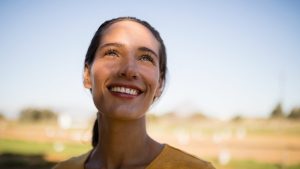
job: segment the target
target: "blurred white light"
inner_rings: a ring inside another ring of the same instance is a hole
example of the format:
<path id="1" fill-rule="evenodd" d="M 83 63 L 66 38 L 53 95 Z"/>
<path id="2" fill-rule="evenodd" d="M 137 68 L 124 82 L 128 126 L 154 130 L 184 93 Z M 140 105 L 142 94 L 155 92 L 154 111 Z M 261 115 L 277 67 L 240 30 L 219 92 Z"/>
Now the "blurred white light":
<path id="1" fill-rule="evenodd" d="M 241 127 L 239 128 L 238 128 L 236 132 L 236 136 L 238 140 L 242 140 L 246 137 L 247 133 L 246 129 Z"/>
<path id="2" fill-rule="evenodd" d="M 221 150 L 219 153 L 219 157 L 218 155 L 219 162 L 221 165 L 225 165 L 228 164 L 231 158 L 231 155 L 229 151 L 225 149 Z"/>
<path id="3" fill-rule="evenodd" d="M 72 121 L 71 117 L 67 114 L 60 114 L 58 118 L 58 123 L 60 127 L 60 128 L 65 129 L 69 129 L 71 127 Z"/>

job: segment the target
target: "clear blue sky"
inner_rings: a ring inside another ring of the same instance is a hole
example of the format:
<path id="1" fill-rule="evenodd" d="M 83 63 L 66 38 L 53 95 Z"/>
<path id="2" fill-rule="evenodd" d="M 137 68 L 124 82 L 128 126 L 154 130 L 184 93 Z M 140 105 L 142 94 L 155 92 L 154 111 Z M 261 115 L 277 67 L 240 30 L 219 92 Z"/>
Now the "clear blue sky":
<path id="1" fill-rule="evenodd" d="M 157 0 L 145 1 L 61 1 L 43 1 L 25 0 L 13 1 L 5 0 L 0 2 L 0 104 L 0 111 L 9 117 L 15 117 L 22 108 L 30 106 L 46 107 L 73 115 L 85 115 L 90 116 L 95 109 L 90 94 L 82 87 L 82 68 L 85 53 L 92 37 L 99 25 L 105 20 L 120 16 L 134 16 L 147 21 L 159 30 L 167 46 L 169 71 L 167 88 L 161 100 L 153 106 L 152 112 L 162 113 L 172 111 L 177 111 L 183 114 L 190 111 L 200 111 L 210 116 L 225 118 L 239 114 L 247 116 L 259 116 L 266 117 L 277 103 L 281 100 L 285 111 L 300 105 L 300 1 L 293 0 L 237 1 L 170 1 L 166 2 Z"/>

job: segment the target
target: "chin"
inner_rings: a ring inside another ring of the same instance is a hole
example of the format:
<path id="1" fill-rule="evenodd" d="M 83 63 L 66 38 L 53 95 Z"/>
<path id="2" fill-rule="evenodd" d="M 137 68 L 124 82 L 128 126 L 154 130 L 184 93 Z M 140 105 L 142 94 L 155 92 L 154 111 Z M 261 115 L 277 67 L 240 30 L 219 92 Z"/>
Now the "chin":
<path id="1" fill-rule="evenodd" d="M 110 118 L 112 119 L 119 120 L 137 120 L 142 118 L 145 117 L 145 113 L 134 113 L 131 111 L 115 111 L 117 112 L 112 111 L 109 113 L 103 113 L 106 115 Z"/>

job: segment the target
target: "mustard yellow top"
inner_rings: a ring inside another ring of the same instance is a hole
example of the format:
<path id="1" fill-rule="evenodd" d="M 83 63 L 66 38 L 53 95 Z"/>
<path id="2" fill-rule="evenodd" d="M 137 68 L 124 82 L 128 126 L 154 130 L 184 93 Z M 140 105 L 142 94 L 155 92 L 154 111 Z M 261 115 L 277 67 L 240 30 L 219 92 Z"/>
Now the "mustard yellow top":
<path id="1" fill-rule="evenodd" d="M 160 153 L 145 169 L 198 169 L 215 169 L 210 163 L 200 159 L 194 156 L 184 152 L 178 149 L 173 147 L 166 144 L 163 149 Z M 90 153 L 90 152 L 84 154 L 77 157 L 74 157 L 70 159 L 57 164 L 53 169 L 84 169 L 84 165 Z"/>

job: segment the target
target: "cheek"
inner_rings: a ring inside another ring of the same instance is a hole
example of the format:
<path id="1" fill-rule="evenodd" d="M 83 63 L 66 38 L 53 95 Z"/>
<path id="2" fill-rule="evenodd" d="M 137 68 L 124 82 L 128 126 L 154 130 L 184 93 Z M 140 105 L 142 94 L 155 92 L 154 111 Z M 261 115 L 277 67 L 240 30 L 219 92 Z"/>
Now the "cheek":
<path id="1" fill-rule="evenodd" d="M 144 76 L 146 77 L 149 84 L 149 86 L 150 84 L 153 91 L 154 89 L 154 92 L 158 89 L 160 85 L 159 82 L 160 75 L 159 70 L 155 69 L 151 69 L 149 70 L 148 70 L 146 75 Z"/>
<path id="2" fill-rule="evenodd" d="M 111 74 L 114 72 L 114 68 L 113 64 L 110 64 L 106 62 L 99 62 L 99 61 L 94 63 L 91 69 L 92 88 L 93 89 L 97 92 L 97 93 L 102 90 L 105 85 L 105 83 L 110 76 L 111 78 Z"/>
<path id="3" fill-rule="evenodd" d="M 91 69 L 92 89 L 92 95 L 94 103 L 98 110 L 101 111 L 103 105 L 102 105 L 105 99 L 104 97 L 106 89 L 106 83 L 107 81 L 111 76 L 114 71 L 114 69 L 112 65 L 104 62 L 95 62 L 92 67 Z"/>
<path id="4" fill-rule="evenodd" d="M 114 71 L 115 67 L 115 65 L 113 63 L 105 61 L 99 60 L 97 62 L 96 60 L 92 66 L 91 71 L 91 73 L 92 79 L 96 79 L 95 80 L 104 78 L 105 77 L 106 77 Z"/>

